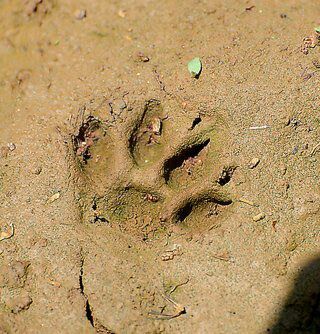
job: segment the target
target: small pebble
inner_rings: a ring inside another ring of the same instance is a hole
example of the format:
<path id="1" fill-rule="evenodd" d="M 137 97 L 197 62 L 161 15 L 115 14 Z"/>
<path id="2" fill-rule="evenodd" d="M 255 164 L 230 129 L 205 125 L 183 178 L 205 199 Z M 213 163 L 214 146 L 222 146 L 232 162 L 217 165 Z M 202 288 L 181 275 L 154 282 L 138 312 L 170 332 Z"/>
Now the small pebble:
<path id="1" fill-rule="evenodd" d="M 51 196 L 47 201 L 48 204 L 52 203 L 60 198 L 60 192 L 57 192 Z"/>
<path id="2" fill-rule="evenodd" d="M 138 52 L 137 56 L 139 61 L 144 62 L 149 62 L 150 58 L 143 53 L 142 52 Z"/>
<path id="3" fill-rule="evenodd" d="M 118 11 L 118 16 L 122 18 L 125 18 L 126 14 L 126 11 L 121 9 Z"/>
<path id="4" fill-rule="evenodd" d="M 253 169 L 254 168 L 259 164 L 260 160 L 259 158 L 253 158 L 250 162 L 248 166 L 249 169 Z"/>
<path id="5" fill-rule="evenodd" d="M 319 69 L 320 67 L 320 61 L 316 59 L 315 58 L 312 62 L 312 63 L 315 67 Z"/>
<path id="6" fill-rule="evenodd" d="M 42 171 L 42 167 L 38 167 L 34 170 L 34 174 L 39 175 Z"/>
<path id="7" fill-rule="evenodd" d="M 75 11 L 74 15 L 77 20 L 81 20 L 85 18 L 87 15 L 86 10 L 82 9 L 78 9 L 80 10 L 76 10 L 76 13 Z"/>
<path id="8" fill-rule="evenodd" d="M 8 143 L 7 145 L 9 150 L 12 151 L 14 151 L 16 149 L 16 145 L 13 143 Z"/>
<path id="9" fill-rule="evenodd" d="M 293 156 L 294 155 L 298 153 L 298 146 L 295 146 L 292 151 Z"/>
<path id="10" fill-rule="evenodd" d="M 121 100 L 119 104 L 119 109 L 123 110 L 128 107 L 127 106 L 127 105 L 125 101 L 123 100 Z"/>
<path id="11" fill-rule="evenodd" d="M 253 217 L 253 220 L 256 222 L 261 220 L 265 218 L 265 214 L 264 213 L 261 213 L 257 214 L 257 215 Z"/>
<path id="12" fill-rule="evenodd" d="M 289 120 L 288 126 L 289 125 L 294 128 L 296 128 L 302 124 L 301 120 L 296 118 L 297 117 L 291 117 Z"/>

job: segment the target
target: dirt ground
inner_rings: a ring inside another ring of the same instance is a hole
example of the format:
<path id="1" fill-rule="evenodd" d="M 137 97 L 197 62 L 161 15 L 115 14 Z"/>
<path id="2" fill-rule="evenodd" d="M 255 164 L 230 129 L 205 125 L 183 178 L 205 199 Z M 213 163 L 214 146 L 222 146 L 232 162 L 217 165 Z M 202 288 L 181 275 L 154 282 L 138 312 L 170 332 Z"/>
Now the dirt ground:
<path id="1" fill-rule="evenodd" d="M 315 27 L 320 26 L 320 7 L 317 0 L 295 0 L 236 1 L 228 0 L 110 0 L 106 1 L 20 0 L 0 0 L 0 333 L 320 333 L 320 327 L 320 190 L 319 186 L 320 130 L 320 46 Z M 195 56 L 201 58 L 202 70 L 198 79 L 190 75 L 187 65 Z"/>

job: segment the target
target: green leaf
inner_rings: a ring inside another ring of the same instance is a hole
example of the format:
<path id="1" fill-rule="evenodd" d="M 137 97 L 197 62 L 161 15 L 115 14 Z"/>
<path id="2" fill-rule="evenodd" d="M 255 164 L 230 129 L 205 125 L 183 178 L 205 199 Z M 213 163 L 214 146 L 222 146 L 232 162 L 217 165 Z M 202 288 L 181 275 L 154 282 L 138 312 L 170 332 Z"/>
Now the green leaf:
<path id="1" fill-rule="evenodd" d="M 200 74 L 202 68 L 202 64 L 201 63 L 200 58 L 196 57 L 188 63 L 188 69 L 192 77 L 197 78 Z"/>
<path id="2" fill-rule="evenodd" d="M 320 33 L 320 26 L 314 28 L 317 33 Z"/>

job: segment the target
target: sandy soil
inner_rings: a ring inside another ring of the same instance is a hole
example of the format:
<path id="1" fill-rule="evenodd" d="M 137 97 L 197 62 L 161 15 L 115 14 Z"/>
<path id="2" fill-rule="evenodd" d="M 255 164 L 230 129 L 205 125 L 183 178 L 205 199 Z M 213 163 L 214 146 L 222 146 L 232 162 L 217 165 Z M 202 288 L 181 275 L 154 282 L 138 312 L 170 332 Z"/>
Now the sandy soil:
<path id="1" fill-rule="evenodd" d="M 252 1 L 188 0 L 182 1 L 124 0 L 120 1 L 0 0 L 0 333 L 320 333 L 319 182 L 320 127 L 319 90 L 320 46 L 314 28 L 320 25 L 320 8 L 317 1 Z M 198 79 L 190 75 L 186 64 L 195 57 L 201 57 L 202 71 Z"/>

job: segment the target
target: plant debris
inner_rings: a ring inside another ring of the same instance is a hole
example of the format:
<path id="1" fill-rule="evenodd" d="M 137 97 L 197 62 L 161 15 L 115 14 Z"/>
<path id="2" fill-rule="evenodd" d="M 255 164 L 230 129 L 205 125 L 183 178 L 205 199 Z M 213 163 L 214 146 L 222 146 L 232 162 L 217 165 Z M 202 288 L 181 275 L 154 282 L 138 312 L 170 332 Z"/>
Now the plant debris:
<path id="1" fill-rule="evenodd" d="M 183 314 L 186 314 L 186 308 L 180 304 L 173 300 L 173 299 L 166 295 L 161 294 L 163 298 L 174 306 L 174 308 L 175 312 L 172 314 L 167 314 L 163 313 L 164 309 L 164 307 L 160 312 L 154 311 L 152 311 L 148 312 L 148 315 L 153 317 L 158 320 L 169 320 L 178 317 Z"/>
<path id="2" fill-rule="evenodd" d="M 310 154 L 310 156 L 312 156 L 317 152 L 320 147 L 320 142 L 316 145 L 315 146 L 312 150 Z"/>
<path id="3" fill-rule="evenodd" d="M 183 282 L 176 285 L 171 288 L 168 294 L 171 295 L 177 288 L 182 286 L 188 284 L 190 280 L 191 279 L 187 278 L 186 281 Z"/>
<path id="4" fill-rule="evenodd" d="M 190 73 L 193 78 L 198 78 L 201 72 L 202 68 L 202 66 L 201 61 L 199 57 L 196 57 L 188 63 L 188 69 Z"/>
<path id="5" fill-rule="evenodd" d="M 256 130 L 267 129 L 271 127 L 268 125 L 263 125 L 261 126 L 252 126 L 248 128 L 251 130 Z"/>
<path id="6" fill-rule="evenodd" d="M 222 253 L 224 254 L 212 254 L 211 256 L 215 259 L 221 260 L 227 262 L 234 262 L 233 258 L 227 253 Z"/>
<path id="7" fill-rule="evenodd" d="M 4 240 L 9 239 L 14 236 L 14 227 L 13 223 L 10 223 L 10 231 L 1 231 L 0 234 L 0 241 Z"/>

